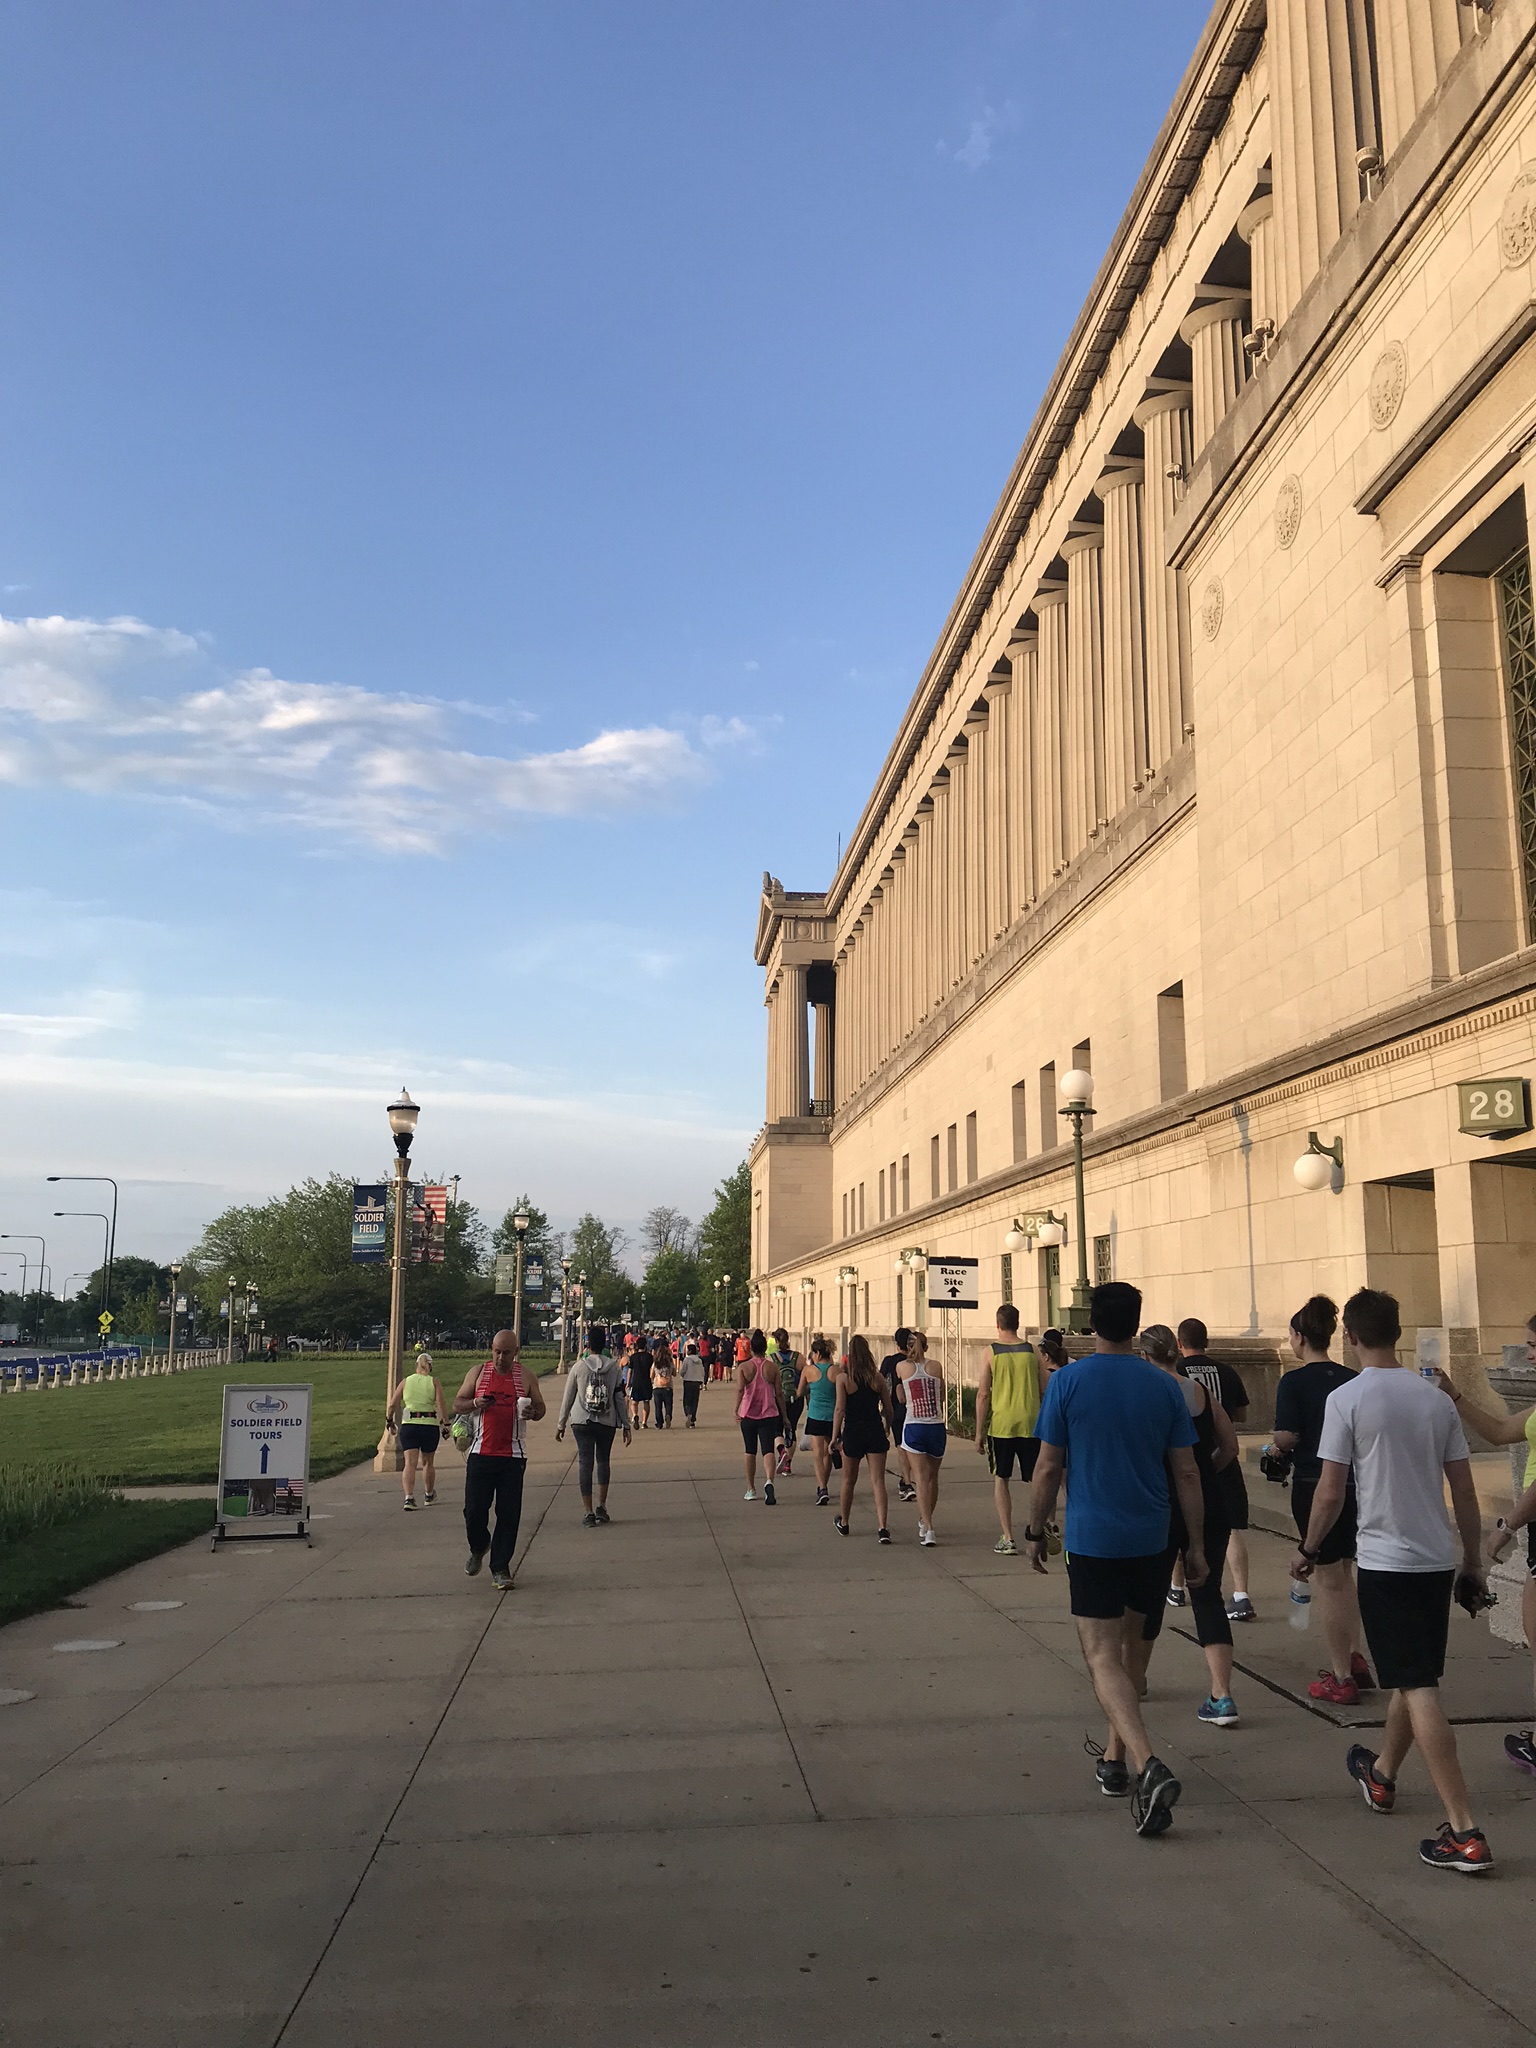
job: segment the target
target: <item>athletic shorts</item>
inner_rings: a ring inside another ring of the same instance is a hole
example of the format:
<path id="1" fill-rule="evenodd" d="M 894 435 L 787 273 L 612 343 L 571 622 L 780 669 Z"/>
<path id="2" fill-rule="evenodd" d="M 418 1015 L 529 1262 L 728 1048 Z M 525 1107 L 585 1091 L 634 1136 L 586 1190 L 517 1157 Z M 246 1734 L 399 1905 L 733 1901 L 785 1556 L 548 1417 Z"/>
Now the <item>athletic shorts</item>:
<path id="1" fill-rule="evenodd" d="M 434 1421 L 429 1423 L 417 1422 L 405 1422 L 401 1424 L 398 1433 L 401 1450 L 413 1450 L 421 1453 L 434 1454 L 441 1445 L 441 1430 L 439 1425 Z"/>
<path id="2" fill-rule="evenodd" d="M 1417 1573 L 1362 1569 L 1357 1569 L 1357 1587 L 1362 1627 L 1382 1691 L 1435 1687 L 1443 1674 L 1447 1648 L 1450 1609 L 1456 1574 L 1454 1570 Z"/>
<path id="3" fill-rule="evenodd" d="M 886 1455 L 892 1446 L 883 1428 L 876 1428 L 866 1435 L 856 1429 L 849 1431 L 846 1425 L 841 1447 L 843 1455 L 850 1460 L 856 1460 L 871 1455 Z"/>
<path id="4" fill-rule="evenodd" d="M 938 1459 L 942 1458 L 947 1447 L 948 1435 L 946 1425 L 932 1422 L 914 1422 L 909 1420 L 903 1425 L 902 1446 L 908 1451 Z"/>
<path id="5" fill-rule="evenodd" d="M 1325 1564 L 1355 1559 L 1357 1538 L 1357 1498 L 1353 1486 L 1346 1488 L 1345 1498 L 1338 1519 L 1321 1545 L 1317 1562 Z M 1291 1505 L 1300 1540 L 1305 1543 L 1317 1481 L 1292 1479 Z"/>
<path id="6" fill-rule="evenodd" d="M 989 1435 L 987 1439 L 988 1462 L 995 1476 L 1006 1481 L 1012 1478 L 1016 1464 L 1020 1479 L 1027 1482 L 1033 1479 L 1039 1448 L 1039 1440 L 1033 1437 L 1002 1437 Z"/>
<path id="7" fill-rule="evenodd" d="M 833 1422 L 831 1418 L 824 1419 L 807 1418 L 804 1432 L 807 1437 L 830 1439 L 833 1433 Z"/>
<path id="8" fill-rule="evenodd" d="M 1067 1558 L 1071 1614 L 1081 1618 L 1120 1619 L 1128 1609 L 1142 1616 L 1155 1612 L 1165 1599 L 1171 1567 L 1166 1550 L 1147 1555 L 1111 1559 L 1069 1551 Z"/>
<path id="9" fill-rule="evenodd" d="M 782 1432 L 781 1421 L 776 1415 L 764 1418 L 738 1418 L 745 1450 L 750 1454 L 760 1450 L 766 1456 L 772 1456 Z"/>

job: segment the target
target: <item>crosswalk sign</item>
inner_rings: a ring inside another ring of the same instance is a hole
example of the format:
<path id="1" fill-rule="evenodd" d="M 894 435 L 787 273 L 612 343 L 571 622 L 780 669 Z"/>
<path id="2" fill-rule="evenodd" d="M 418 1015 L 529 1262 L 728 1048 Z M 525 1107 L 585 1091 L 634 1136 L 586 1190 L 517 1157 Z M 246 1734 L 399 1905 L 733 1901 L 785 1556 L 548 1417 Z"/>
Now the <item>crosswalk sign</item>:
<path id="1" fill-rule="evenodd" d="M 98 1318 L 98 1328 L 103 1337 L 109 1332 L 114 1322 L 114 1317 L 110 1311 L 103 1311 Z"/>

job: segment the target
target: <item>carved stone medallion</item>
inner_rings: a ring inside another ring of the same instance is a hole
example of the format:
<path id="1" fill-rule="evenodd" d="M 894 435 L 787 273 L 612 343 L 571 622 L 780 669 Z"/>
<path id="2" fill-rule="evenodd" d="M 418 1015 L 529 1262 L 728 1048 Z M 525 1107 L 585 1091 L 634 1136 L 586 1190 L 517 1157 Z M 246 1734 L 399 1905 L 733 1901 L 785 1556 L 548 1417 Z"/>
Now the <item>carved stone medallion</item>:
<path id="1" fill-rule="evenodd" d="M 1220 578 L 1214 576 L 1206 585 L 1201 601 L 1200 616 L 1203 633 L 1207 640 L 1214 641 L 1219 633 L 1223 620 L 1225 601 L 1224 588 Z"/>
<path id="2" fill-rule="evenodd" d="M 1502 208 L 1500 222 L 1500 246 L 1505 267 L 1515 268 L 1528 261 L 1536 250 L 1536 166 L 1525 166 L 1517 175 Z"/>
<path id="3" fill-rule="evenodd" d="M 1293 474 L 1287 476 L 1279 486 L 1274 513 L 1275 535 L 1281 549 L 1289 549 L 1295 540 L 1299 527 L 1303 505 L 1301 485 L 1298 477 Z"/>
<path id="4" fill-rule="evenodd" d="M 1387 428 L 1396 417 L 1401 405 L 1406 384 L 1407 372 L 1406 353 L 1401 342 L 1393 341 L 1388 343 L 1374 366 L 1370 380 L 1368 398 L 1372 426 L 1379 430 Z"/>

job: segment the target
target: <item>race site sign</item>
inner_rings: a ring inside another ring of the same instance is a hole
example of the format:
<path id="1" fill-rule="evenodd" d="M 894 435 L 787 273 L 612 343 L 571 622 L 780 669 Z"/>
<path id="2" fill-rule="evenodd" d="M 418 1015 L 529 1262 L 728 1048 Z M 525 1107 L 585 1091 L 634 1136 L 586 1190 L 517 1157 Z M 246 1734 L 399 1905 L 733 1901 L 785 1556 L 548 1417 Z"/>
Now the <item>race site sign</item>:
<path id="1" fill-rule="evenodd" d="M 353 1185 L 352 1263 L 383 1263 L 387 1255 L 387 1205 L 385 1184 Z"/>
<path id="2" fill-rule="evenodd" d="M 288 1533 L 307 1538 L 309 1440 L 313 1384 L 226 1384 L 223 1393 L 216 1541 L 227 1538 L 235 1524 L 241 1534 L 265 1537 Z"/>
<path id="3" fill-rule="evenodd" d="M 972 1257 L 957 1257 L 938 1255 L 927 1258 L 927 1298 L 930 1306 L 945 1308 L 975 1310 L 979 1305 L 979 1259 Z"/>

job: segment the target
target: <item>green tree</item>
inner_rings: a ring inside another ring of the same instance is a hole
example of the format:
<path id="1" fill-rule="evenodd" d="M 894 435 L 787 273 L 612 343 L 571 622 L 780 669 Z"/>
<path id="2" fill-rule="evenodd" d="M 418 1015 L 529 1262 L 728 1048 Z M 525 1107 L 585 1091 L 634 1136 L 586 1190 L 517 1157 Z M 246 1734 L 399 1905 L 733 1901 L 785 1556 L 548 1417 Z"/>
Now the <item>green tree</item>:
<path id="1" fill-rule="evenodd" d="M 688 1316 L 695 1300 L 699 1284 L 699 1262 L 689 1251 L 669 1247 L 657 1253 L 647 1266 L 642 1283 L 646 1316 L 676 1322 Z"/>
<path id="2" fill-rule="evenodd" d="M 580 1218 L 569 1238 L 572 1279 L 585 1271 L 594 1310 L 599 1318 L 609 1320 L 638 1308 L 638 1287 L 618 1261 L 627 1241 L 623 1228 L 606 1225 L 590 1211 Z"/>
<path id="3" fill-rule="evenodd" d="M 717 1188 L 714 1203 L 699 1225 L 699 1276 L 695 1301 L 698 1314 L 713 1317 L 715 1310 L 714 1281 L 730 1274 L 730 1286 L 722 1295 L 721 1315 L 730 1326 L 745 1313 L 751 1253 L 751 1171 L 745 1160 Z"/>

